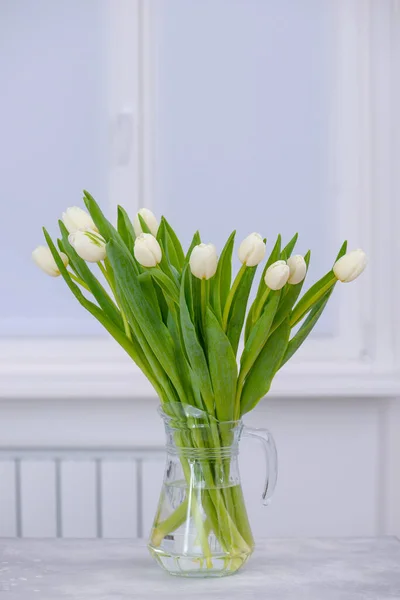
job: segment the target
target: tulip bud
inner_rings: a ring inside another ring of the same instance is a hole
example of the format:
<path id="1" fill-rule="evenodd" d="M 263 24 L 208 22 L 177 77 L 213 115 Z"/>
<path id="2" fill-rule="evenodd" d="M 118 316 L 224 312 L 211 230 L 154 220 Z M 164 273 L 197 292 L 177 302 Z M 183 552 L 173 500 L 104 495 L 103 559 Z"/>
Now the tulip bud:
<path id="1" fill-rule="evenodd" d="M 134 250 L 134 255 L 139 264 L 145 267 L 155 267 L 162 259 L 162 250 L 157 240 L 152 234 L 142 233 L 135 239 Z"/>
<path id="2" fill-rule="evenodd" d="M 59 269 L 56 263 L 50 250 L 47 246 L 38 246 L 32 253 L 32 257 L 37 266 L 50 276 L 54 277 L 58 277 L 60 273 Z M 61 258 L 65 267 L 68 265 L 69 261 L 68 256 L 62 252 L 58 252 Z"/>
<path id="3" fill-rule="evenodd" d="M 284 260 L 278 260 L 270 266 L 267 270 L 264 279 L 266 286 L 272 290 L 279 290 L 284 287 L 288 280 L 289 279 L 290 271 L 289 267 Z"/>
<path id="4" fill-rule="evenodd" d="M 367 264 L 367 257 L 363 250 L 358 249 L 348 253 L 339 259 L 334 265 L 333 270 L 336 278 L 343 282 L 350 282 L 357 278 L 364 270 Z"/>
<path id="5" fill-rule="evenodd" d="M 218 260 L 215 246 L 212 244 L 207 244 L 201 243 L 193 248 L 191 253 L 189 262 L 191 271 L 194 276 L 200 279 L 209 279 L 214 276 L 217 269 L 217 264 Z"/>
<path id="6" fill-rule="evenodd" d="M 258 265 L 264 257 L 266 249 L 266 246 L 260 234 L 256 233 L 252 233 L 244 239 L 241 243 L 239 247 L 238 254 L 240 261 L 248 267 L 252 267 Z"/>
<path id="7" fill-rule="evenodd" d="M 84 210 L 79 207 L 69 207 L 62 215 L 62 219 L 69 233 L 75 233 L 76 231 L 90 229 L 97 232 L 98 230 L 93 221 L 91 216 Z"/>
<path id="8" fill-rule="evenodd" d="M 287 260 L 287 265 L 289 266 L 290 272 L 288 283 L 292 285 L 298 284 L 303 281 L 306 275 L 307 270 L 307 266 L 303 256 L 299 255 L 294 255 Z"/>
<path id="9" fill-rule="evenodd" d="M 152 211 L 146 208 L 141 208 L 134 218 L 134 230 L 137 237 L 142 233 L 143 233 L 141 225 L 139 218 L 139 214 L 143 218 L 150 231 L 153 236 L 157 236 L 158 229 L 159 225 L 157 220 L 155 216 Z"/>
<path id="10" fill-rule="evenodd" d="M 79 256 L 87 262 L 96 263 L 105 259 L 106 255 L 106 243 L 103 237 L 95 231 L 89 229 L 85 231 L 77 231 L 69 235 L 69 241 Z"/>

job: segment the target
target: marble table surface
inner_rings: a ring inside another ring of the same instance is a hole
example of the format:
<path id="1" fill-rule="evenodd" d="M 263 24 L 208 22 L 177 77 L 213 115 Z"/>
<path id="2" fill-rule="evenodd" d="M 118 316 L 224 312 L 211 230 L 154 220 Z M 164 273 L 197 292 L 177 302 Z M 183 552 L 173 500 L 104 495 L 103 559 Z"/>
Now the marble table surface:
<path id="1" fill-rule="evenodd" d="M 11 592 L 9 600 L 57 600 L 61 599 L 88 600 L 158 599 L 156 600 L 203 599 L 209 597 L 213 600 L 223 599 L 298 600 L 373 600 L 400 599 L 400 541 L 395 538 L 346 539 L 272 540 L 260 541 L 254 554 L 244 569 L 234 576 L 218 579 L 182 579 L 169 576 L 158 567 L 148 553 L 144 541 L 109 540 L 0 540 L 0 592 Z"/>

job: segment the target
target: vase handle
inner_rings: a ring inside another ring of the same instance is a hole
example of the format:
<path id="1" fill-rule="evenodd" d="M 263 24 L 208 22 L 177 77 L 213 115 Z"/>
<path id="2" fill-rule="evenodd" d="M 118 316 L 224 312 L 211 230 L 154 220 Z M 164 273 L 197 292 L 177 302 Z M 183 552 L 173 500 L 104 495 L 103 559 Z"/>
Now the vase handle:
<path id="1" fill-rule="evenodd" d="M 277 452 L 275 442 L 273 436 L 267 429 L 251 428 L 244 426 L 243 431 L 243 435 L 254 438 L 261 443 L 262 443 L 265 451 L 267 467 L 265 484 L 262 496 L 262 501 L 265 506 L 269 505 L 277 482 L 278 469 L 277 458 Z"/>

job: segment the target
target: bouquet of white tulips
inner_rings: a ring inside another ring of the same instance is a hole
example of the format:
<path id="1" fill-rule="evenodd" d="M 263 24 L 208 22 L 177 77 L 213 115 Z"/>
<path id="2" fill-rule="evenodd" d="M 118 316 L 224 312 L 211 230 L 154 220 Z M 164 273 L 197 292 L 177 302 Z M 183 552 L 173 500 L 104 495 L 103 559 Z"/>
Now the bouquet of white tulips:
<path id="1" fill-rule="evenodd" d="M 151 211 L 142 208 L 131 222 L 125 210 L 119 206 L 117 228 L 107 220 L 91 195 L 84 191 L 84 199 L 88 212 L 76 207 L 67 209 L 59 223 L 61 235 L 56 244 L 44 229 L 47 245 L 35 249 L 33 257 L 38 266 L 51 276 L 61 275 L 76 298 L 107 330 L 130 356 L 152 384 L 165 412 L 173 415 L 178 403 L 201 410 L 211 422 L 236 422 L 268 393 L 274 376 L 296 352 L 317 323 L 338 281 L 349 282 L 356 278 L 366 266 L 366 257 L 362 249 L 347 253 L 347 242 L 343 244 L 332 268 L 301 296 L 311 254 L 293 255 L 297 234 L 284 246 L 279 234 L 265 263 L 254 298 L 248 309 L 248 303 L 257 268 L 266 255 L 266 240 L 257 233 L 252 233 L 241 242 L 238 253 L 242 265 L 232 282 L 232 258 L 236 232 L 230 235 L 218 258 L 215 246 L 201 241 L 199 232 L 195 233 L 189 249 L 185 252 L 174 230 L 163 216 L 159 224 Z M 221 544 L 235 531 L 235 545 L 251 545 L 251 537 L 241 511 L 240 498 L 236 498 L 233 516 L 229 497 L 221 496 L 215 506 Z M 155 537 L 161 538 L 177 527 L 182 515 L 159 527 Z M 103 276 L 99 280 L 87 263 L 96 263 Z M 207 440 L 186 440 L 185 444 L 208 444 Z M 224 440 L 213 438 L 212 444 L 224 446 Z M 243 332 L 243 349 L 238 360 L 238 352 Z M 212 481 L 213 473 L 209 468 L 207 477 Z M 229 520 L 229 533 L 223 526 Z"/>

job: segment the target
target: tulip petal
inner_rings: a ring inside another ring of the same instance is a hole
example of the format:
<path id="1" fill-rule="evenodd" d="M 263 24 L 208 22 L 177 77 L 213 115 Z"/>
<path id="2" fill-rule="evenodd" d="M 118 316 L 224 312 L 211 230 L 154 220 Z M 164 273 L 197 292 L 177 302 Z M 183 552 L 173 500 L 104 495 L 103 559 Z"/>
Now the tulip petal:
<path id="1" fill-rule="evenodd" d="M 271 265 L 280 259 L 281 253 L 281 235 L 279 234 L 265 266 L 261 277 L 256 297 L 254 304 L 258 304 L 258 302 L 261 298 L 265 290 L 265 284 L 264 280 L 266 272 Z"/>
<path id="2" fill-rule="evenodd" d="M 190 258 L 193 248 L 201 243 L 201 240 L 199 232 L 197 230 L 193 236 L 191 243 L 187 252 L 185 256 L 184 266 L 185 266 L 190 263 L 189 262 Z"/>
<path id="3" fill-rule="evenodd" d="M 281 301 L 275 317 L 272 329 L 273 331 L 278 328 L 283 321 L 289 316 L 300 294 L 305 281 L 305 277 L 300 283 L 288 286 L 287 292 L 284 296 Z M 305 262 L 308 270 L 308 268 L 311 254 L 309 250 L 304 257 Z"/>

